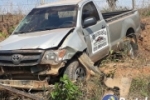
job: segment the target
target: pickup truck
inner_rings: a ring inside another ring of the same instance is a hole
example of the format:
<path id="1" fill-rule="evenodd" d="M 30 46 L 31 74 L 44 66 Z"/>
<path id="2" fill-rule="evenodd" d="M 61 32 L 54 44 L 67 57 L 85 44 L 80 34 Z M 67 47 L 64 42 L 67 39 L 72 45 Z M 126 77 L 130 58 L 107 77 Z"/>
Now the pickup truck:
<path id="1" fill-rule="evenodd" d="M 87 78 L 93 72 L 99 73 L 96 66 L 93 65 L 100 60 L 110 54 L 110 51 L 114 51 L 127 49 L 127 53 L 131 58 L 135 58 L 137 53 L 138 48 L 137 39 L 140 34 L 140 17 L 138 11 L 134 9 L 124 11 L 120 11 L 105 13 L 101 13 L 100 8 L 94 0 L 63 0 L 56 2 L 52 3 L 38 6 L 31 10 L 31 11 L 20 23 L 9 37 L 0 43 L 0 83 L 4 85 L 18 88 L 33 89 L 41 89 L 44 87 L 49 87 L 53 82 L 57 82 L 62 75 L 67 74 L 71 80 L 82 80 Z"/>

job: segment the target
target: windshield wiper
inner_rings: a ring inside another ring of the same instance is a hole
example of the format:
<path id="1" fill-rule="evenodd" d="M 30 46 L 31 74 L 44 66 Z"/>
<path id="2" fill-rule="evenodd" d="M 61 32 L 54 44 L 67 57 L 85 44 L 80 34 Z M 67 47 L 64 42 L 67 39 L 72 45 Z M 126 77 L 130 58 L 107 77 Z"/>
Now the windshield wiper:
<path id="1" fill-rule="evenodd" d="M 69 25 L 65 26 L 61 25 L 57 27 L 47 27 L 43 29 L 39 29 L 39 31 L 50 30 L 62 28 L 68 28 L 73 26 L 74 25 Z"/>
<path id="2" fill-rule="evenodd" d="M 14 32 L 14 34 L 21 34 L 26 32 Z"/>
<path id="3" fill-rule="evenodd" d="M 47 30 L 51 30 L 55 29 L 64 28 L 72 27 L 72 25 L 68 25 L 67 27 L 65 26 L 53 27 L 48 27 L 44 29 L 40 29 L 36 30 L 32 31 L 34 30 L 30 31 L 24 31 L 14 32 L 14 34 L 23 34 L 31 32 L 43 31 Z"/>
<path id="4" fill-rule="evenodd" d="M 59 27 L 55 27 L 51 28 L 46 28 L 43 30 L 50 30 L 57 29 Z"/>
<path id="5" fill-rule="evenodd" d="M 18 32 L 14 32 L 14 34 L 20 34 L 33 32 L 34 31 L 22 31 Z"/>
<path id="6" fill-rule="evenodd" d="M 47 28 L 36 30 L 39 31 L 51 30 L 59 28 L 60 27 L 49 27 Z"/>

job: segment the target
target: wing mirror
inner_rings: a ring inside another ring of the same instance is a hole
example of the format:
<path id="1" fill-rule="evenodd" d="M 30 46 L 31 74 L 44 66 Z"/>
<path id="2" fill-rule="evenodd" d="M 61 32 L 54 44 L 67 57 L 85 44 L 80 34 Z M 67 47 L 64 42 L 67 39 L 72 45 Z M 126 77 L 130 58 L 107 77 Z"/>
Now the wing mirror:
<path id="1" fill-rule="evenodd" d="M 97 22 L 95 17 L 89 17 L 85 19 L 83 23 L 83 27 L 85 28 L 89 26 L 95 25 Z"/>

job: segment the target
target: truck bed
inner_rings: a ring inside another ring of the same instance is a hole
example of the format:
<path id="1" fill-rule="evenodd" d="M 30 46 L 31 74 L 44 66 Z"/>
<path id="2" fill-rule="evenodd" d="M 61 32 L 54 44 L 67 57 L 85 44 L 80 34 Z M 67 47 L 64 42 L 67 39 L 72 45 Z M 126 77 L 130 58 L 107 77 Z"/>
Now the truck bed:
<path id="1" fill-rule="evenodd" d="M 115 20 L 121 17 L 129 15 L 135 12 L 137 10 L 127 10 L 125 11 L 118 11 L 114 12 L 102 13 L 103 18 L 107 21 L 106 22 L 114 21 Z"/>
<path id="2" fill-rule="evenodd" d="M 112 12 L 102 13 L 104 19 L 107 19 L 115 16 L 118 15 L 131 11 L 133 10 L 127 10 L 125 11 L 118 11 Z"/>

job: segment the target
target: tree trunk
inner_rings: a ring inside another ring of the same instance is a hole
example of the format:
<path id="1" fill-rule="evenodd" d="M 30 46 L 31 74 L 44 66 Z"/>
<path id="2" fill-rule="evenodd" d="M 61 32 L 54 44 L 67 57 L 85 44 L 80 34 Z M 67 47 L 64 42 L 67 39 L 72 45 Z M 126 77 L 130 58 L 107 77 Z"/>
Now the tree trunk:
<path id="1" fill-rule="evenodd" d="M 115 10 L 116 6 L 116 1 L 118 0 L 107 0 L 107 2 L 109 6 L 109 7 L 112 11 Z"/>

